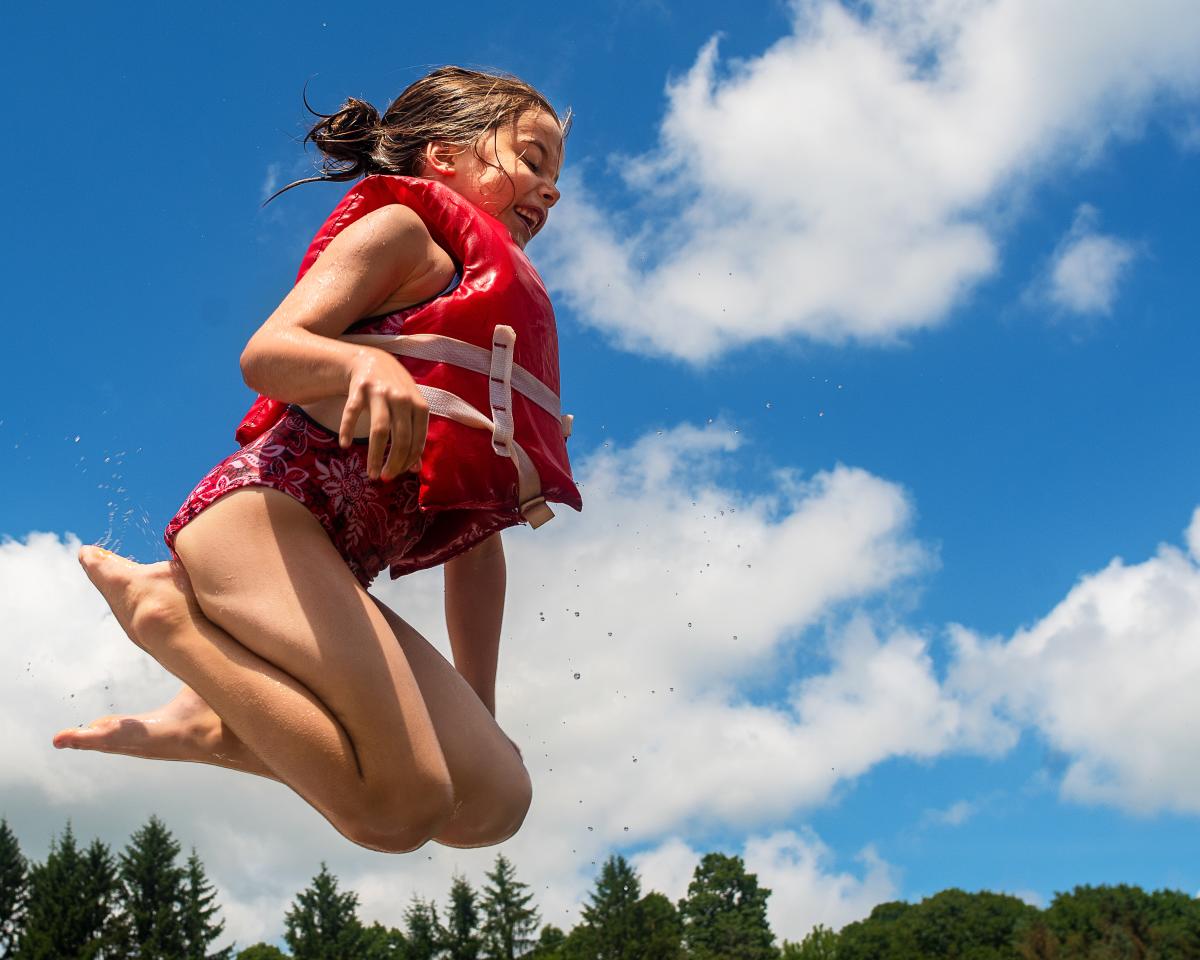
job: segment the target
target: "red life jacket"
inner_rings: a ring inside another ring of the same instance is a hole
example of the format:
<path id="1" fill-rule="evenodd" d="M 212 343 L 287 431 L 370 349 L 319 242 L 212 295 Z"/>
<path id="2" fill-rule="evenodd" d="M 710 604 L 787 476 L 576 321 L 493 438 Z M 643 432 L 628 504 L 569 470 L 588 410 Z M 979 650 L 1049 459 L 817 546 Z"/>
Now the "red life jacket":
<path id="1" fill-rule="evenodd" d="M 397 354 L 430 404 L 431 413 L 420 473 L 420 506 L 427 511 L 468 510 L 510 515 L 511 524 L 525 519 L 536 527 L 553 516 L 544 501 L 562 502 L 579 511 L 583 503 L 571 476 L 565 441 L 571 422 L 558 411 L 559 376 L 557 331 L 552 306 L 540 277 L 502 223 L 444 185 L 428 179 L 378 175 L 362 179 L 347 194 L 315 236 L 300 266 L 298 281 L 337 234 L 360 217 L 387 204 L 400 203 L 414 210 L 459 269 L 461 281 L 453 291 L 427 302 L 353 325 L 341 339 L 374 345 Z M 287 404 L 259 396 L 235 433 L 239 444 L 249 443 L 281 418 Z"/>

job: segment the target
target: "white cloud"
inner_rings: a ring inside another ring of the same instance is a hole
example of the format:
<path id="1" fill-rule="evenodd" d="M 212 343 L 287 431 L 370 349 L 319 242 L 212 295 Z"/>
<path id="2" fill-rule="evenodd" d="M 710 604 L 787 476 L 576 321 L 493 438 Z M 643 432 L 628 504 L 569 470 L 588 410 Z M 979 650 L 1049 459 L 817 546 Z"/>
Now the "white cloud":
<path id="1" fill-rule="evenodd" d="M 865 623 L 850 623 L 853 659 L 837 653 L 841 631 L 832 631 L 830 671 L 766 703 L 747 703 L 738 690 L 785 670 L 802 633 L 842 607 L 892 592 L 933 562 L 909 532 L 912 509 L 900 488 L 860 470 L 842 466 L 807 477 L 781 470 L 766 494 L 749 496 L 727 485 L 743 454 L 732 430 L 684 426 L 644 438 L 626 450 L 601 450 L 578 464 L 588 506 L 536 532 L 516 531 L 508 540 L 511 586 L 501 658 L 497 716 L 523 749 L 535 781 L 534 806 L 523 830 L 503 848 L 537 892 L 545 920 L 569 927 L 595 875 L 594 863 L 619 846 L 652 843 L 706 825 L 774 828 L 827 797 L 836 784 L 895 754 L 929 756 L 957 737 L 954 705 L 941 696 L 920 640 L 902 632 L 879 639 Z M 56 728 L 118 709 L 144 709 L 169 697 L 177 685 L 125 639 L 74 560 L 77 541 L 37 534 L 0 546 L 1 617 L 8 627 L 0 648 L 0 700 L 17 706 L 0 755 L 0 791 L 7 814 L 23 837 L 48 837 L 70 816 L 81 836 L 99 835 L 119 848 L 152 811 L 159 813 L 187 846 L 195 844 L 228 904 L 229 935 L 244 944 L 277 934 L 285 907 L 325 860 L 346 886 L 361 893 L 364 918 L 396 924 L 411 893 L 443 900 L 455 869 L 480 886 L 497 850 L 458 850 L 431 845 L 411 857 L 392 858 L 353 848 L 284 787 L 225 771 L 53 750 L 48 739 Z M 434 572 L 380 585 L 381 595 L 445 652 L 440 575 Z"/>
<path id="2" fill-rule="evenodd" d="M 865 848 L 858 857 L 863 869 L 861 878 L 846 872 L 833 872 L 831 850 L 813 834 L 782 831 L 763 838 L 754 837 L 747 841 L 745 855 L 746 868 L 757 875 L 760 885 L 773 890 L 768 905 L 768 918 L 779 942 L 786 938 L 799 943 L 817 923 L 835 929 L 867 916 L 876 904 L 898 898 L 898 879 L 892 867 L 880 858 L 872 847 Z"/>
<path id="3" fill-rule="evenodd" d="M 570 177 L 549 228 L 556 235 L 536 252 L 550 280 L 578 315 L 626 348 L 703 362 L 748 341 L 799 336 L 830 342 L 883 342 L 938 322 L 997 266 L 998 220 L 1012 219 L 1014 196 L 1058 167 L 1090 161 L 1112 137 L 1133 137 L 1158 92 L 1192 98 L 1200 81 L 1200 23 L 1189 0 L 1156 0 L 1140 5 L 1030 0 L 910 0 L 881 4 L 860 18 L 830 0 L 795 2 L 794 30 L 759 56 L 721 66 L 715 39 L 704 47 L 690 71 L 669 83 L 658 148 L 620 164 L 641 222 L 637 229 L 595 197 L 578 176 Z"/>
<path id="4" fill-rule="evenodd" d="M 1082 205 L 1078 210 L 1072 227 L 1055 252 L 1050 268 L 1047 295 L 1051 303 L 1079 314 L 1106 314 L 1110 312 L 1117 293 L 1117 287 L 1134 255 L 1133 246 L 1110 235 L 1099 234 L 1096 230 L 1096 210 L 1088 205 Z"/>
<path id="5" fill-rule="evenodd" d="M 1107 804 L 1142 814 L 1163 810 L 1200 813 L 1200 762 L 1197 758 L 1195 732 L 1200 726 L 1200 700 L 1194 695 L 1200 680 L 1200 573 L 1194 560 L 1173 546 L 1162 546 L 1154 557 L 1130 566 L 1115 558 L 1105 569 L 1085 576 L 1051 612 L 1032 627 L 1018 631 L 1008 640 L 982 638 L 961 626 L 951 629 L 957 651 L 947 684 L 962 700 L 972 702 L 982 725 L 1035 727 L 1050 745 L 1070 758 L 1060 787 L 1064 797 L 1083 802 Z M 1194 538 L 1198 523 L 1194 517 L 1188 538 Z"/>

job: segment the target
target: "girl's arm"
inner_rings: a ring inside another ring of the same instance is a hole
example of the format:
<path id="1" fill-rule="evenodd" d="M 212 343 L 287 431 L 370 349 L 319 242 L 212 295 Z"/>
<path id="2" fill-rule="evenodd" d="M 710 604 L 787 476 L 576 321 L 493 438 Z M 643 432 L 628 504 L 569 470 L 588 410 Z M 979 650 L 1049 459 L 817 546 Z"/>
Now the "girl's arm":
<path id="1" fill-rule="evenodd" d="M 423 447 L 428 417 L 427 407 L 410 375 L 390 354 L 376 348 L 342 342 L 336 339 L 354 322 L 375 312 L 384 302 L 419 302 L 429 287 L 440 251 L 415 211 L 393 203 L 360 218 L 336 236 L 246 346 L 240 362 L 246 384 L 258 392 L 285 402 L 308 403 L 334 396 L 347 396 L 339 433 L 342 445 L 349 447 L 359 415 L 368 411 L 371 423 L 367 467 L 370 477 L 389 479 L 416 465 Z M 382 462 L 387 440 L 393 441 L 387 463 Z"/>
<path id="2" fill-rule="evenodd" d="M 501 536 L 495 534 L 472 549 L 446 562 L 444 569 L 446 622 L 456 668 L 491 713 L 495 716 L 495 683 L 506 586 L 506 568 Z"/>

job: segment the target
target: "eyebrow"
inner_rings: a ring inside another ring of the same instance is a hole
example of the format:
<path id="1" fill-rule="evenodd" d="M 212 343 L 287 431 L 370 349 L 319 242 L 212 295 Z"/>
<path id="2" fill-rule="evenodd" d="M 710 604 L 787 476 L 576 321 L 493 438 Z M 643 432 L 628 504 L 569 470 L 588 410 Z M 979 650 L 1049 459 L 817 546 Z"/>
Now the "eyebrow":
<path id="1" fill-rule="evenodd" d="M 540 137 L 539 135 L 527 133 L 522 135 L 521 139 L 525 142 L 531 143 L 538 147 L 546 156 L 552 156 L 551 152 Z M 562 157 L 561 150 L 558 155 L 558 162 L 559 169 L 554 179 L 556 185 L 561 173 Z"/>

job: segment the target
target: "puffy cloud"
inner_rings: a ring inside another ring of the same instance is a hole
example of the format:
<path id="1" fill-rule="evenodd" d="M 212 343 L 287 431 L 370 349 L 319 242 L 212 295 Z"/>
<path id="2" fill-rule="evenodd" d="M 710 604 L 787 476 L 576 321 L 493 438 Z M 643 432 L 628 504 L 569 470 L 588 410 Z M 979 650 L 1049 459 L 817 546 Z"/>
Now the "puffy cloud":
<path id="1" fill-rule="evenodd" d="M 1079 314 L 1106 314 L 1110 312 L 1117 293 L 1117 287 L 1134 255 L 1132 246 L 1112 236 L 1098 233 L 1095 228 L 1096 210 L 1088 205 L 1082 205 L 1077 213 L 1072 227 L 1054 255 L 1049 272 L 1047 296 L 1051 303 Z"/>
<path id="2" fill-rule="evenodd" d="M 1085 576 L 1050 613 L 1030 628 L 1019 630 L 1008 640 L 982 638 L 962 626 L 951 629 L 957 652 L 947 682 L 960 698 L 971 702 L 981 725 L 1035 727 L 1050 745 L 1069 759 L 1060 787 L 1064 797 L 1084 802 L 1103 803 L 1139 813 L 1167 810 L 1200 813 L 1200 763 L 1196 756 L 1194 732 L 1200 724 L 1200 703 L 1193 694 L 1200 680 L 1200 574 L 1196 564 L 1197 519 L 1194 515 L 1188 535 L 1191 558 L 1173 546 L 1162 546 L 1154 557 L 1130 566 L 1115 558 L 1105 569 Z"/>
<path id="3" fill-rule="evenodd" d="M 535 803 L 523 830 L 503 848 L 535 891 L 546 921 L 569 927 L 603 857 L 611 850 L 654 843 L 714 824 L 734 829 L 774 828 L 827 797 L 837 782 L 896 754 L 930 756 L 958 737 L 957 707 L 941 695 L 922 642 L 902 631 L 879 639 L 866 621 L 831 631 L 827 673 L 752 703 L 739 691 L 790 670 L 802 637 L 838 611 L 898 590 L 933 559 L 910 535 L 911 505 L 898 486 L 844 465 L 806 477 L 781 470 L 761 495 L 732 487 L 743 439 L 727 428 L 684 425 L 618 450 L 599 450 L 578 464 L 588 506 L 535 532 L 514 531 L 507 542 L 511 583 L 499 672 L 498 718 L 524 751 L 535 781 Z M 15 707 L 0 758 L 3 809 L 37 857 L 69 816 L 82 836 L 98 835 L 118 847 L 153 811 L 200 854 L 223 895 L 229 934 L 243 944 L 277 934 L 285 907 L 325 860 L 346 886 L 361 893 L 364 918 L 398 923 L 411 893 L 443 900 L 455 869 L 480 887 L 497 851 L 428 847 L 406 858 L 387 857 L 348 845 L 300 800 L 278 784 L 216 769 L 53 750 L 48 740 L 56 728 L 118 709 L 145 709 L 173 694 L 177 684 L 125 638 L 73 559 L 79 543 L 45 533 L 0 545 L 1 615 L 7 627 L 0 649 L 0 697 Z M 379 594 L 446 653 L 439 572 L 379 585 Z M 854 655 L 838 653 L 844 631 Z"/>
<path id="4" fill-rule="evenodd" d="M 658 147 L 642 156 L 621 158 L 620 168 L 635 199 L 635 213 L 624 218 L 595 196 L 578 176 L 568 178 L 562 201 L 548 227 L 558 235 L 537 252 L 549 278 L 580 317 L 626 348 L 704 362 L 741 343 L 797 335 L 827 342 L 884 342 L 941 321 L 972 287 L 996 269 L 999 221 L 1012 220 L 1011 198 L 1058 166 L 1090 161 L 1113 136 L 1133 136 L 1157 93 L 1194 97 L 1200 80 L 1200 23 L 1187 0 L 1155 0 L 1144 5 L 1026 0 L 910 0 L 876 5 L 857 15 L 831 0 L 797 0 L 793 32 L 756 57 L 722 66 L 715 39 L 704 46 L 690 71 L 669 83 Z M 1114 261 L 1115 247 L 1083 246 L 1064 283 Z"/>

